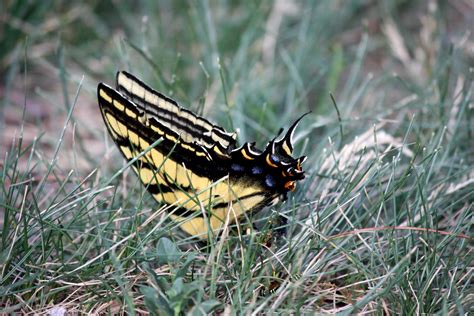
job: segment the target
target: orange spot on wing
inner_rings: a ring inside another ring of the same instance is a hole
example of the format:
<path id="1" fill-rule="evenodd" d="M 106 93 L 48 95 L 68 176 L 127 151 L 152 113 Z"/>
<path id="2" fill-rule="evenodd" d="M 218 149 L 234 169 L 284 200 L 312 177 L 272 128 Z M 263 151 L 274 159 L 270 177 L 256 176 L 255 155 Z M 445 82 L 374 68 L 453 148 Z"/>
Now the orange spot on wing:
<path id="1" fill-rule="evenodd" d="M 289 181 L 285 183 L 284 187 L 288 190 L 294 191 L 296 187 L 295 181 Z"/>

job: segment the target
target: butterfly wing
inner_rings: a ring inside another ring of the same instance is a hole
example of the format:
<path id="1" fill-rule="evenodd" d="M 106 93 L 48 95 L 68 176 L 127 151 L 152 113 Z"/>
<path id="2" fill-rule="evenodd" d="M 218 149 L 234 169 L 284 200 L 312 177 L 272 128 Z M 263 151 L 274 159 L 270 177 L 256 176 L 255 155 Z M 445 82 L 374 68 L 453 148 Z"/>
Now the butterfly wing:
<path id="1" fill-rule="evenodd" d="M 153 89 L 131 74 L 123 71 L 117 73 L 116 82 L 117 91 L 134 103 L 139 110 L 155 118 L 171 130 L 178 131 L 182 140 L 188 143 L 195 142 L 206 147 L 210 148 L 217 144 L 224 152 L 228 153 L 235 148 L 236 137 L 236 133 L 228 133 L 221 127 L 213 124 L 204 118 L 196 115 L 192 112 L 179 106 L 177 102 Z"/>

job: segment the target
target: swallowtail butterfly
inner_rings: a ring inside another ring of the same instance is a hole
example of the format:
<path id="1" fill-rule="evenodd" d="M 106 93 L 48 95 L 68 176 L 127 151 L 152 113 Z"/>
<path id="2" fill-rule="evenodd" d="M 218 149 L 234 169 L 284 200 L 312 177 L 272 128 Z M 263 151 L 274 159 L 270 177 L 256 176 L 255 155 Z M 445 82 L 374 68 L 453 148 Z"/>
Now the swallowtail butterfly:
<path id="1" fill-rule="evenodd" d="M 175 101 L 156 91 L 128 72 L 122 71 L 117 73 L 115 89 L 103 83 L 99 83 L 97 92 L 100 110 L 110 135 L 127 161 L 136 160 L 132 166 L 143 184 L 158 202 L 172 205 L 171 218 L 179 223 L 181 229 L 193 236 L 203 239 L 207 238 L 209 232 L 218 232 L 227 220 L 231 223 L 247 212 L 253 212 L 277 201 L 289 191 L 295 189 L 296 182 L 304 178 L 304 172 L 301 166 L 306 157 L 293 158 L 292 136 L 300 118 L 291 126 L 283 137 L 270 141 L 264 150 L 257 149 L 254 143 L 245 143 L 239 147 L 236 141 L 237 134 L 227 132 L 222 128 L 182 107 Z M 144 150 L 148 150 L 140 158 L 136 159 Z M 158 143 L 153 148 L 149 148 L 153 143 Z"/>

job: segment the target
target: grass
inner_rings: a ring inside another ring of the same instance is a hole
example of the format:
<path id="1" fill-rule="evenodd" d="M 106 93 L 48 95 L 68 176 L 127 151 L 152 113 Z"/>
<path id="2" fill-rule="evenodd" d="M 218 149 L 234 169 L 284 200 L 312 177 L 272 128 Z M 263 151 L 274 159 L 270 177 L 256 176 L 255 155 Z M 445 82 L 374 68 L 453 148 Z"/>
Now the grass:
<path id="1" fill-rule="evenodd" d="M 13 1 L 0 7 L 0 78 L 2 143 L 0 167 L 0 313 L 140 313 L 147 311 L 166 315 L 185 313 L 281 313 L 466 314 L 472 311 L 472 237 L 474 182 L 472 47 L 466 14 L 473 6 L 467 1 L 388 1 L 250 2 L 243 6 L 232 2 L 142 2 L 135 6 L 116 3 L 63 4 L 56 1 L 26 4 Z M 311 110 L 295 134 L 296 151 L 309 157 L 304 166 L 307 177 L 286 200 L 251 217 L 260 230 L 247 236 L 231 235 L 212 241 L 204 249 L 176 229 L 176 224 L 168 220 L 166 206 L 157 205 L 138 181 L 107 136 L 98 109 L 95 92 L 98 81 L 111 83 L 117 70 L 128 69 L 153 86 L 230 130 L 239 130 L 239 142 L 255 140 L 260 147 L 300 115 Z M 268 231 L 274 236 L 269 243 Z"/>

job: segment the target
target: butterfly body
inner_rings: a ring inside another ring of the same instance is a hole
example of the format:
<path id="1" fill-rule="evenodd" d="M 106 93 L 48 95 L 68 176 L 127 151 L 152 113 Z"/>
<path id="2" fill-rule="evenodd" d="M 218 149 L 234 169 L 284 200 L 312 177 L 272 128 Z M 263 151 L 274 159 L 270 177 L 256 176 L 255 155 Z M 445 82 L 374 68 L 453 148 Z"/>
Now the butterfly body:
<path id="1" fill-rule="evenodd" d="M 303 179 L 304 175 L 301 166 L 306 157 L 296 159 L 291 156 L 293 149 L 291 139 L 294 130 L 299 120 L 294 123 L 282 139 L 269 142 L 264 150 L 257 149 L 254 143 L 246 143 L 239 147 L 236 143 L 236 133 L 231 133 L 186 109 L 182 108 L 173 100 L 152 89 L 137 78 L 126 72 L 118 72 L 117 77 L 116 90 L 101 82 L 98 87 L 98 97 L 101 113 L 111 136 L 127 161 L 136 160 L 132 166 L 144 185 L 157 201 L 171 205 L 171 218 L 180 223 L 180 228 L 189 234 L 202 239 L 207 238 L 209 231 L 217 232 L 226 222 L 232 223 L 247 212 L 255 211 L 278 200 L 289 191 L 294 189 L 296 181 Z M 162 140 L 152 148 L 149 147 L 159 139 Z M 143 155 L 136 159 L 144 151 Z"/>

